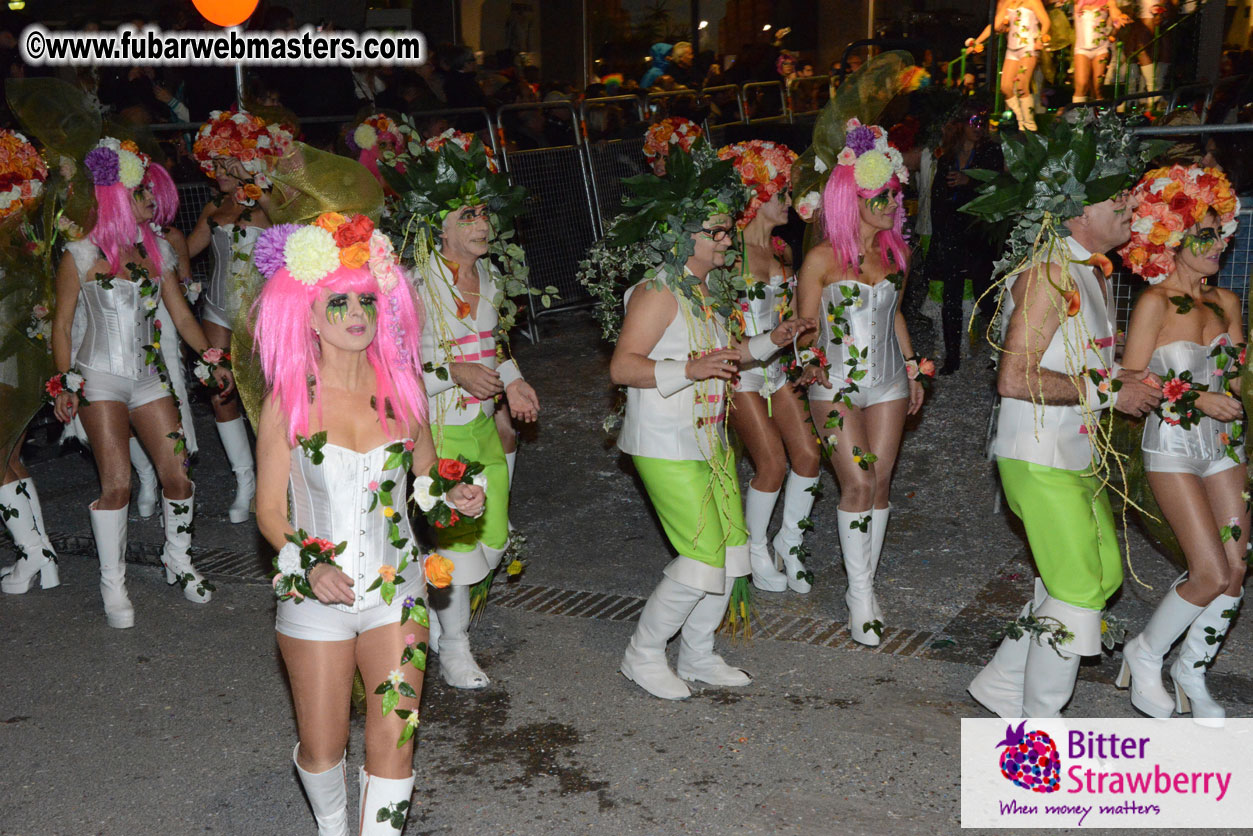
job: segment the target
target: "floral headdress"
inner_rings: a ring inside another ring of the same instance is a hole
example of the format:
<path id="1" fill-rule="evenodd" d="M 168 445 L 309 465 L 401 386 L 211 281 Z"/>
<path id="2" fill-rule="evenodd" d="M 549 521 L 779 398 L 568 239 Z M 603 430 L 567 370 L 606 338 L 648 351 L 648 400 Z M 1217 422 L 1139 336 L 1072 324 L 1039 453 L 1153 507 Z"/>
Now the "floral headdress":
<path id="1" fill-rule="evenodd" d="M 721 160 L 710 146 L 702 140 L 696 143 L 690 153 L 672 153 L 665 177 L 645 173 L 622 181 L 635 193 L 622 203 L 627 212 L 612 221 L 604 239 L 593 245 L 577 273 L 580 280 L 598 300 L 596 315 L 607 339 L 615 339 L 622 319 L 622 295 L 626 288 L 644 279 L 657 279 L 698 310 L 707 307 L 726 316 L 730 325 L 734 326 L 734 312 L 739 312 L 738 295 L 744 291 L 744 279 L 729 270 L 735 254 L 728 250 L 725 267 L 712 271 L 705 281 L 713 299 L 702 299 L 697 288 L 700 282 L 685 269 L 687 260 L 695 253 L 692 238 L 714 214 L 738 215 L 750 196 L 729 160 Z"/>
<path id="2" fill-rule="evenodd" d="M 761 207 L 777 194 L 790 186 L 791 167 L 798 156 L 786 146 L 778 143 L 759 140 L 751 140 L 726 146 L 718 150 L 718 159 L 731 161 L 743 184 L 752 190 L 752 197 L 737 221 L 738 227 L 742 229 L 753 219 Z"/>
<path id="3" fill-rule="evenodd" d="M 110 186 L 120 183 L 128 189 L 135 189 L 141 184 L 145 171 L 151 162 L 150 156 L 140 151 L 133 141 L 127 140 L 123 141 L 112 137 L 104 137 L 85 157 L 84 162 L 94 186 Z"/>
<path id="4" fill-rule="evenodd" d="M 17 132 L 0 129 L 0 220 L 22 211 L 31 209 L 42 193 L 44 181 L 48 178 L 48 170 L 44 160 L 25 136 Z"/>
<path id="5" fill-rule="evenodd" d="M 214 160 L 225 159 L 238 159 L 252 179 L 251 183 L 241 184 L 235 195 L 236 201 L 245 206 L 252 206 L 263 190 L 271 187 L 270 172 L 275 161 L 293 150 L 293 136 L 281 126 L 268 123 L 248 112 L 212 111 L 209 120 L 200 127 L 193 148 L 193 155 L 207 176 L 214 177 Z"/>
<path id="6" fill-rule="evenodd" d="M 394 152 L 402 151 L 405 143 L 397 123 L 384 113 L 375 113 L 366 117 L 347 135 L 346 140 L 350 150 L 359 153 L 387 147 Z"/>
<path id="7" fill-rule="evenodd" d="M 1224 240 L 1229 241 L 1237 227 L 1236 215 L 1239 209 L 1239 202 L 1228 179 L 1220 169 L 1177 165 L 1149 171 L 1133 189 L 1134 210 L 1131 239 L 1118 252 L 1131 270 L 1153 284 L 1160 282 L 1174 270 L 1176 253 L 1186 231 L 1199 222 L 1211 211 L 1217 215 Z"/>
<path id="8" fill-rule="evenodd" d="M 686 153 L 691 150 L 695 141 L 704 135 L 697 123 L 683 117 L 669 117 L 650 126 L 646 132 L 643 151 L 644 156 L 656 176 L 664 178 L 666 171 L 666 158 L 675 146 Z"/>
<path id="9" fill-rule="evenodd" d="M 864 125 L 855 117 L 848 121 L 845 130 L 845 145 L 837 157 L 837 166 L 853 166 L 854 179 L 859 191 L 878 192 L 888 186 L 894 177 L 900 187 L 908 182 L 909 174 L 900 152 L 889 144 L 887 132 L 877 125 Z"/>
<path id="10" fill-rule="evenodd" d="M 319 216 L 312 225 L 282 224 L 266 229 L 258 239 L 253 252 L 254 265 L 268 279 L 284 267 L 294 279 L 307 286 L 314 286 L 342 267 L 353 269 L 368 267 L 384 293 L 390 293 L 401 277 L 400 269 L 389 238 L 375 227 L 374 223 L 365 215 L 346 216 L 329 211 Z"/>

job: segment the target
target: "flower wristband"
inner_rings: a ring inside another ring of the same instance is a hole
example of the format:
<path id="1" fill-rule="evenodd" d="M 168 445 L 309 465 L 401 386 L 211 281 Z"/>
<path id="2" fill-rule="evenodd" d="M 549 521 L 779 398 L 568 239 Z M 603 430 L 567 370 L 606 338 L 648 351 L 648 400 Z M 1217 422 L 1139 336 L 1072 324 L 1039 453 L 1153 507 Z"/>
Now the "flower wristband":
<path id="1" fill-rule="evenodd" d="M 231 357 L 229 353 L 215 347 L 211 347 L 203 352 L 193 363 L 193 372 L 197 379 L 205 386 L 216 386 L 214 374 L 219 369 L 231 370 Z"/>
<path id="2" fill-rule="evenodd" d="M 906 367 L 907 377 L 911 380 L 916 380 L 920 378 L 933 378 L 936 373 L 934 362 L 927 358 L 915 355 L 906 360 Z"/>
<path id="3" fill-rule="evenodd" d="M 81 372 L 75 367 L 71 367 L 69 370 L 55 374 L 46 382 L 44 387 L 48 402 L 55 402 L 58 395 L 64 393 L 75 394 L 79 399 L 82 405 L 87 405 L 87 401 L 83 394 L 85 381 Z"/>

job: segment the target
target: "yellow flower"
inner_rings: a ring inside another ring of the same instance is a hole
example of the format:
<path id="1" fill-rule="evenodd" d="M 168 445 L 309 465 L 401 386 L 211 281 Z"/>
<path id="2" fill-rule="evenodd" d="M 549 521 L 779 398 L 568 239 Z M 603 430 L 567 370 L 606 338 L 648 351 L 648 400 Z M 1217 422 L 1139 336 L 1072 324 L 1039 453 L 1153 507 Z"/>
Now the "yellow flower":
<path id="1" fill-rule="evenodd" d="M 854 179 L 859 188 L 876 192 L 886 186 L 893 173 L 893 165 L 885 154 L 875 151 L 871 151 L 859 156 L 854 164 Z"/>
<path id="2" fill-rule="evenodd" d="M 155 341 L 152 346 L 154 351 L 159 351 L 161 346 L 159 341 Z"/>
<path id="3" fill-rule="evenodd" d="M 520 575 L 523 570 L 523 565 L 520 560 L 514 559 L 507 567 L 507 574 L 510 576 L 515 576 Z"/>
<path id="4" fill-rule="evenodd" d="M 862 456 L 860 455 L 854 455 L 853 458 L 854 463 L 859 464 L 862 462 Z"/>
<path id="5" fill-rule="evenodd" d="M 120 182 L 128 189 L 136 189 L 142 181 L 144 172 L 144 166 L 139 157 L 129 151 L 119 151 L 118 156 L 118 170 Z"/>
<path id="6" fill-rule="evenodd" d="M 307 226 L 297 230 L 287 237 L 284 247 L 284 255 L 288 269 L 293 278 L 306 285 L 314 285 L 340 265 L 340 251 L 331 233 L 320 226 Z"/>
<path id="7" fill-rule="evenodd" d="M 395 515 L 395 511 L 393 507 L 388 506 L 383 508 L 383 514 L 386 518 L 390 518 Z"/>

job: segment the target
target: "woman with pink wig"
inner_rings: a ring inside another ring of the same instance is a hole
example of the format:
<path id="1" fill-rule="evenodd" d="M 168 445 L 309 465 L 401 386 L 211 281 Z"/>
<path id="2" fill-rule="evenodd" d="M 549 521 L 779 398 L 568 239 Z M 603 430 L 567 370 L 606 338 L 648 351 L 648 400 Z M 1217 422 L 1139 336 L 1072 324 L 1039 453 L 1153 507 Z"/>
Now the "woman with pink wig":
<path id="1" fill-rule="evenodd" d="M 437 459 L 428 423 L 427 400 L 421 378 L 421 326 L 417 303 L 386 238 L 366 216 L 324 213 L 311 225 L 281 224 L 261 234 L 253 258 L 266 281 L 256 306 L 255 338 L 268 387 L 259 422 L 257 518 L 262 535 L 275 547 L 278 644 L 290 678 L 299 736 L 293 758 L 322 835 L 348 835 L 345 759 L 354 671 L 359 668 L 366 683 L 365 765 L 360 770 L 360 834 L 397 834 L 403 827 L 413 787 L 413 742 L 427 649 L 426 584 L 448 585 L 451 569 L 436 555 L 422 562 L 406 513 L 408 473 L 415 473 L 421 485 Z M 481 514 L 484 498 L 482 487 L 459 482 L 443 495 L 460 514 Z"/>
<path id="2" fill-rule="evenodd" d="M 846 140 L 822 192 L 821 207 L 826 244 L 814 247 L 804 258 L 798 281 L 799 316 L 818 319 L 821 329 L 814 350 L 802 352 L 797 363 L 807 367 L 802 380 L 817 379 L 808 389 L 812 418 L 832 462 L 840 489 L 838 529 L 849 586 L 845 599 L 849 610 L 849 629 L 855 641 L 872 646 L 880 644 L 883 627 L 881 611 L 872 588 L 890 513 L 890 484 L 907 414 L 917 413 L 923 402 L 923 389 L 918 375 L 934 373 L 931 362 L 914 357 L 905 320 L 899 309 L 909 265 L 902 228 L 905 214 L 900 193 L 909 176 L 899 152 L 888 145 L 886 131 L 851 119 L 846 127 Z"/>
<path id="3" fill-rule="evenodd" d="M 101 591 L 109 626 L 126 628 L 134 625 L 134 611 L 125 589 L 125 557 L 130 484 L 128 438 L 132 428 L 156 466 L 161 487 L 166 539 L 162 555 L 168 584 L 179 582 L 187 599 L 197 604 L 210 601 L 212 588 L 192 566 L 189 554 L 195 488 L 187 474 L 185 443 L 161 345 L 162 322 L 157 311 L 163 303 L 175 327 L 201 357 L 198 367 L 203 378 L 228 392 L 234 387 L 228 361 L 211 347 L 184 299 L 170 252 L 153 222 L 168 222 L 178 202 L 170 175 L 130 143 L 106 137 L 83 160 L 95 187 L 97 222 L 86 238 L 68 244 L 57 273 L 57 301 L 52 337 L 54 360 L 59 373 L 48 385 L 55 395 L 55 415 L 65 423 L 79 416 L 92 448 L 101 481 L 101 496 L 90 505 L 91 523 L 101 567 Z M 75 352 L 73 334 L 74 313 L 81 304 L 86 313 L 86 329 Z"/>
<path id="4" fill-rule="evenodd" d="M 729 421 L 752 460 L 755 472 L 744 497 L 753 585 L 764 591 L 808 593 L 810 576 L 800 558 L 804 524 L 814 501 L 813 487 L 819 480 L 820 460 L 804 404 L 787 376 L 777 352 L 774 357 L 741 365 Z M 785 146 L 767 141 L 753 140 L 721 148 L 718 156 L 732 160 L 743 184 L 753 192 L 748 206 L 736 221 L 742 238 L 743 268 L 748 291 L 740 301 L 746 339 L 769 331 L 790 316 L 796 281 L 789 250 L 780 239 L 771 237 L 773 229 L 787 223 L 790 198 L 791 169 L 797 155 Z M 772 559 L 767 539 L 768 527 L 786 476 L 782 524 L 773 544 L 776 557 Z M 784 572 L 776 567 L 776 558 L 782 562 Z"/>

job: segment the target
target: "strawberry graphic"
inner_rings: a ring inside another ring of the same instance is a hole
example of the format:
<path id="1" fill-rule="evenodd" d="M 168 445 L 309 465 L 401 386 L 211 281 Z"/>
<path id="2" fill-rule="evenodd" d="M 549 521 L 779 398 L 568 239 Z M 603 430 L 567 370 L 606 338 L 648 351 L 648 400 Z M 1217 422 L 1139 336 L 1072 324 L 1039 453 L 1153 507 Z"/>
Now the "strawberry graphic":
<path id="1" fill-rule="evenodd" d="M 1059 790 L 1060 772 L 1060 761 L 1057 746 L 1046 732 L 1035 730 L 1024 733 L 1025 721 L 1015 729 L 1012 725 L 1007 726 L 1005 739 L 996 745 L 1003 748 L 1000 757 L 1000 769 L 1005 778 L 1017 785 L 1033 792 L 1050 793 Z"/>

